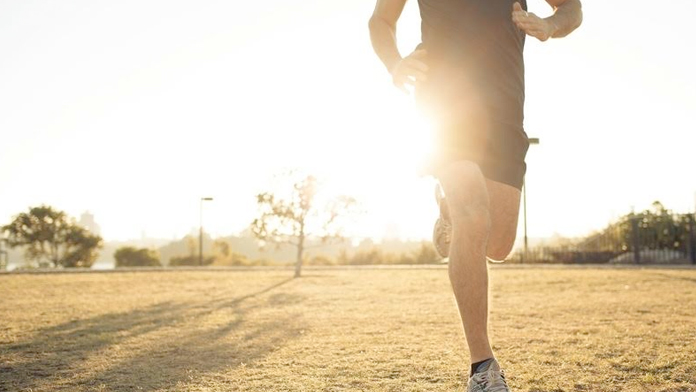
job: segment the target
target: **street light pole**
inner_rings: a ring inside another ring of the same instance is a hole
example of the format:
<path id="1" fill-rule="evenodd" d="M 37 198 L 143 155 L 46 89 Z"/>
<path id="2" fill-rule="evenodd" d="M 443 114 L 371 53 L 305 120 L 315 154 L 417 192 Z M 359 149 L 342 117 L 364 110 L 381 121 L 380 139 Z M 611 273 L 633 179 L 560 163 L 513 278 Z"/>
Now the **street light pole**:
<path id="1" fill-rule="evenodd" d="M 528 244 L 527 221 L 527 198 L 526 193 L 527 186 L 526 179 L 523 179 L 523 216 L 524 238 L 524 251 L 522 260 L 523 264 L 528 258 Z M 530 146 L 539 144 L 540 140 L 539 138 L 528 138 Z"/>
<path id="2" fill-rule="evenodd" d="M 200 199 L 199 231 L 199 266 L 202 266 L 203 262 L 203 202 L 206 201 L 211 201 L 214 199 L 211 197 L 204 197 Z"/>
<path id="3" fill-rule="evenodd" d="M 527 202 L 526 191 L 527 185 L 526 187 L 526 182 L 523 178 L 523 215 L 524 237 L 524 251 L 522 261 L 523 263 L 528 260 L 528 244 L 527 223 Z"/>

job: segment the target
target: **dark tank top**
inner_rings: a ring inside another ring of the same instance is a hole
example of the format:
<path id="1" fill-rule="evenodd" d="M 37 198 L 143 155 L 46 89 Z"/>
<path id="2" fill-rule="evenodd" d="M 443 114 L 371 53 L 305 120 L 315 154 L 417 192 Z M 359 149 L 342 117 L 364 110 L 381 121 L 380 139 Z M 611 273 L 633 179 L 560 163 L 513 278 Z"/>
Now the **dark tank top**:
<path id="1" fill-rule="evenodd" d="M 418 46 L 427 50 L 427 62 L 429 66 L 428 82 L 420 88 L 422 97 L 452 100 L 464 94 L 475 93 L 480 100 L 489 107 L 492 119 L 501 125 L 511 126 L 518 130 L 522 129 L 524 98 L 524 69 L 523 52 L 525 35 L 512 21 L 512 9 L 514 0 L 419 0 L 421 23 L 422 43 Z M 523 9 L 527 9 L 526 0 L 520 0 Z"/>

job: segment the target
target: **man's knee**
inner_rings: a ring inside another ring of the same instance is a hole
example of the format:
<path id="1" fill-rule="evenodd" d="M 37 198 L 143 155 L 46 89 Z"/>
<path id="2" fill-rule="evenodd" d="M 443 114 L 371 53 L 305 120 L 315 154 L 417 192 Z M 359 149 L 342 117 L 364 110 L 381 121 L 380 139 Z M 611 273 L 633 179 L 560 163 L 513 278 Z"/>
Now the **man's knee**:
<path id="1" fill-rule="evenodd" d="M 502 243 L 496 243 L 489 240 L 486 257 L 494 261 L 502 261 L 506 259 L 510 254 L 513 248 L 514 244 L 514 236 L 512 240 L 508 240 Z"/>

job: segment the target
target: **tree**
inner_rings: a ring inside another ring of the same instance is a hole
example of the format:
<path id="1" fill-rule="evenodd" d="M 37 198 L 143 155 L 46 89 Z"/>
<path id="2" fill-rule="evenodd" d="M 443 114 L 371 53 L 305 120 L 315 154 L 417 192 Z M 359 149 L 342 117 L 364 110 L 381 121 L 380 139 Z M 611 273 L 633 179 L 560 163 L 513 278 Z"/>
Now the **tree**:
<path id="1" fill-rule="evenodd" d="M 640 212 L 632 212 L 622 217 L 604 229 L 585 238 L 579 242 L 577 248 L 585 253 L 595 252 L 594 260 L 601 258 L 608 260 L 623 252 L 637 252 L 649 250 L 668 250 L 681 252 L 686 254 L 689 249 L 691 214 L 676 214 L 669 210 L 659 201 L 654 201 L 650 208 Z"/>
<path id="2" fill-rule="evenodd" d="M 114 258 L 116 262 L 116 267 L 150 266 L 161 266 L 160 258 L 156 251 L 145 248 L 138 249 L 134 247 L 126 246 L 127 247 L 122 247 L 116 250 L 114 254 Z"/>
<path id="3" fill-rule="evenodd" d="M 658 201 L 652 202 L 652 209 L 644 211 L 638 218 L 638 237 L 642 247 L 645 249 L 668 249 L 685 251 L 686 247 L 688 231 L 688 216 L 685 214 L 678 215 L 667 209 Z"/>
<path id="4" fill-rule="evenodd" d="M 250 264 L 250 262 L 245 255 L 232 251 L 230 243 L 222 239 L 218 239 L 213 242 L 214 260 L 213 264 L 219 266 L 245 266 Z"/>
<path id="5" fill-rule="evenodd" d="M 5 244 L 7 239 L 0 237 L 0 270 L 4 270 L 7 268 L 8 262 L 8 253 L 5 249 L 4 243 Z M 2 235 L 2 231 L 0 228 L 0 235 Z"/>
<path id="6" fill-rule="evenodd" d="M 65 267 L 90 267 L 95 262 L 98 255 L 97 250 L 102 247 L 102 238 L 91 233 L 86 229 L 76 224 L 75 219 L 69 218 L 65 212 L 56 210 L 49 206 L 44 205 L 30 208 L 28 213 L 19 213 L 11 223 L 0 229 L 7 234 L 7 243 L 9 247 L 24 247 L 26 259 L 40 266 Z"/>
<path id="7" fill-rule="evenodd" d="M 225 259 L 229 257 L 231 253 L 231 248 L 229 243 L 222 239 L 214 240 L 213 247 L 214 251 L 217 259 Z"/>
<path id="8" fill-rule="evenodd" d="M 318 197 L 318 181 L 314 176 L 308 175 L 292 181 L 292 189 L 288 197 L 283 197 L 276 193 L 268 192 L 262 193 L 257 196 L 259 215 L 253 222 L 251 226 L 252 232 L 263 244 L 270 243 L 280 246 L 284 244 L 294 246 L 297 252 L 295 270 L 295 277 L 300 277 L 304 253 L 307 248 L 307 240 L 311 237 L 320 237 L 323 243 L 342 238 L 340 218 L 350 215 L 356 203 L 352 197 L 342 196 L 327 199 L 322 202 Z"/>

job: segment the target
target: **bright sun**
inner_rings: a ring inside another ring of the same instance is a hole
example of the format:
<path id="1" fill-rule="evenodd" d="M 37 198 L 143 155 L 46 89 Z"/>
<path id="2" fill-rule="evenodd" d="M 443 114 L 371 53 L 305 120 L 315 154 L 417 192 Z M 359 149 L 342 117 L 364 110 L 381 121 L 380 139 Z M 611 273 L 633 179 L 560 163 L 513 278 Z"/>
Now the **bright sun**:
<path id="1" fill-rule="evenodd" d="M 336 137 L 327 141 L 326 149 L 318 147 L 309 151 L 307 170 L 318 174 L 326 180 L 327 191 L 337 194 L 348 194 L 358 199 L 365 213 L 347 231 L 357 237 L 423 239 L 430 235 L 436 211 L 432 195 L 433 179 L 424 174 L 432 149 L 431 128 L 426 118 L 415 107 L 410 97 L 399 96 L 397 91 L 395 98 L 382 101 L 369 117 L 344 118 Z M 326 129 L 316 128 L 308 131 L 308 138 L 326 141 Z M 346 97 L 341 104 L 349 106 L 351 97 Z"/>

